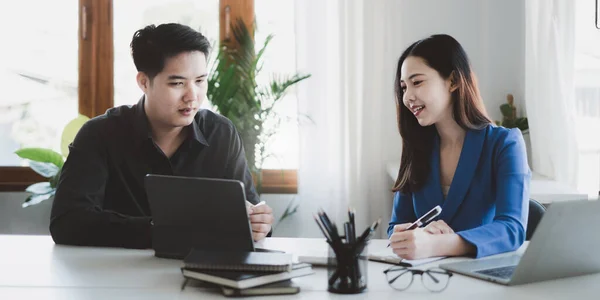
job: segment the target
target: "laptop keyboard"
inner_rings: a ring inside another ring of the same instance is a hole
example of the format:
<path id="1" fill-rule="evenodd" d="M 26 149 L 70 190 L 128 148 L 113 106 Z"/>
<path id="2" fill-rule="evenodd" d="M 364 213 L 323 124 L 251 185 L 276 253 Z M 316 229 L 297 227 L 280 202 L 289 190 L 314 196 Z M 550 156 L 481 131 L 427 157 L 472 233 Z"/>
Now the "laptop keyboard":
<path id="1" fill-rule="evenodd" d="M 510 279 L 516 267 L 516 264 L 515 266 L 511 266 L 495 268 L 483 270 L 476 271 L 476 273 L 494 277 L 506 279 Z"/>

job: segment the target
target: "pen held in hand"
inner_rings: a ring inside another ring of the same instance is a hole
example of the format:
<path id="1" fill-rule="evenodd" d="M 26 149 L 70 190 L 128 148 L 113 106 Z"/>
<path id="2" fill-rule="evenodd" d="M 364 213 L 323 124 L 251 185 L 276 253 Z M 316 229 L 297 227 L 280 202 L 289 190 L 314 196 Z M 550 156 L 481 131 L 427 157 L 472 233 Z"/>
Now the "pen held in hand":
<path id="1" fill-rule="evenodd" d="M 442 209 L 439 205 L 435 206 L 435 207 L 412 223 L 406 228 L 403 231 L 416 229 L 430 222 L 441 213 Z M 387 247 L 390 247 L 391 243 L 388 243 Z"/>

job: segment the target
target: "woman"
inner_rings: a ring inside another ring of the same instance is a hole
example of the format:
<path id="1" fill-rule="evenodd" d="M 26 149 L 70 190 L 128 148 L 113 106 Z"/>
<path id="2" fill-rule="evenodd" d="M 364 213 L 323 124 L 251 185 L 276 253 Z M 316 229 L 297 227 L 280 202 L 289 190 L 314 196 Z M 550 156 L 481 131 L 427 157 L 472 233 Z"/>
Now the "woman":
<path id="1" fill-rule="evenodd" d="M 398 62 L 395 84 L 398 125 L 403 142 L 400 170 L 394 188 L 394 205 L 388 234 L 393 252 L 405 259 L 416 259 L 437 256 L 454 256 L 469 255 L 480 257 L 516 250 L 525 239 L 528 211 L 530 171 L 528 166 L 523 138 L 519 130 L 494 126 L 486 112 L 467 56 L 461 45 L 449 35 L 434 35 L 416 42 L 405 50 Z M 435 221 L 422 228 L 407 231 L 408 223 L 412 222 L 439 204 L 443 210 Z"/>

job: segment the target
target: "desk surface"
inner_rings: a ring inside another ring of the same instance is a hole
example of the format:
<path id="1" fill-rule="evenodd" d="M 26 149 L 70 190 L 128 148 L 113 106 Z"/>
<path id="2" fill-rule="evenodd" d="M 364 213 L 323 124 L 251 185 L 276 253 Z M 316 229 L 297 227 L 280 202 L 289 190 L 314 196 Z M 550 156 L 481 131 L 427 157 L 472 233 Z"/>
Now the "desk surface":
<path id="1" fill-rule="evenodd" d="M 191 286 L 180 292 L 183 279 L 179 269 L 181 261 L 155 258 L 152 250 L 136 250 L 109 248 L 77 247 L 55 245 L 49 236 L 32 236 L 0 235 L 0 299 L 136 299 L 201 299 L 225 299 L 219 291 Z M 314 300 L 344 298 L 397 299 L 401 296 L 407 299 L 555 299 L 594 299 L 600 291 L 600 274 L 591 275 L 511 287 L 507 287 L 459 275 L 454 275 L 447 289 L 439 294 L 430 293 L 421 286 L 420 280 L 416 279 L 411 288 L 403 292 L 395 291 L 388 286 L 382 271 L 390 265 L 369 261 L 368 270 L 368 291 L 362 294 L 349 296 L 332 294 L 326 291 L 326 268 L 315 267 L 316 274 L 294 279 L 301 288 L 301 294 L 289 296 L 272 296 L 267 299 L 297 298 Z M 282 250 L 299 256 L 326 250 L 326 243 L 321 239 L 281 238 L 270 238 L 260 243 L 261 247 Z M 368 251 L 376 251 L 386 246 L 386 240 L 373 240 Z M 461 260 L 467 258 L 452 258 L 443 262 Z"/>

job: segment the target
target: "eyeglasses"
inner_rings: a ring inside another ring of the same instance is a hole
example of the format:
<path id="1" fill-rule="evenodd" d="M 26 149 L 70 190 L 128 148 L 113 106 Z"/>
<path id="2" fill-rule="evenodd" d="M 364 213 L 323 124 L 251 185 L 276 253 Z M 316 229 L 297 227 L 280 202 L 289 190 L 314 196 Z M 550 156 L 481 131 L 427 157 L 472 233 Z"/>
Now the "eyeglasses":
<path id="1" fill-rule="evenodd" d="M 414 275 L 420 275 L 423 286 L 430 291 L 435 292 L 442 292 L 448 285 L 449 281 L 453 274 L 437 267 L 432 268 L 425 270 L 421 270 L 398 266 L 393 266 L 383 271 L 383 272 L 389 285 L 396 290 L 403 291 L 409 288 L 413 281 Z"/>

